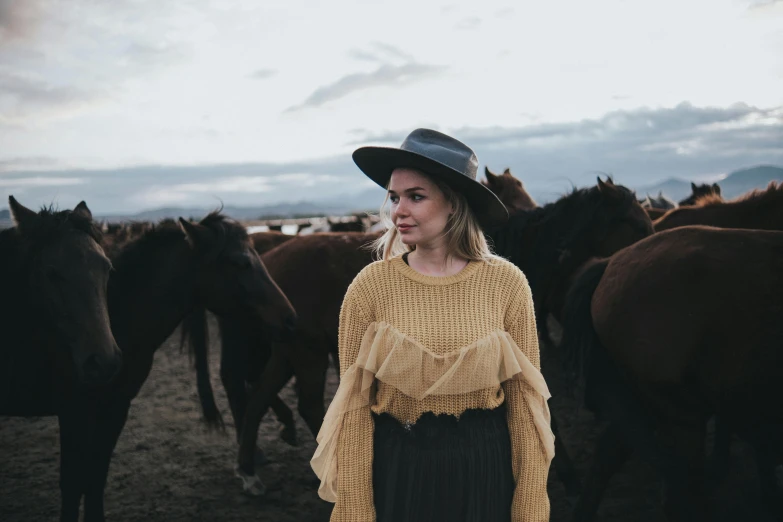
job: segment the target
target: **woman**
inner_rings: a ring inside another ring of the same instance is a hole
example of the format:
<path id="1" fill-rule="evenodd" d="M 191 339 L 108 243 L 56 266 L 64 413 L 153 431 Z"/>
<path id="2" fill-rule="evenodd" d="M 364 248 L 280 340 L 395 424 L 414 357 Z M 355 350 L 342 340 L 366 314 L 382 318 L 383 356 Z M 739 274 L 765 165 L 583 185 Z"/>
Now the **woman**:
<path id="1" fill-rule="evenodd" d="M 388 189 L 390 228 L 374 245 L 382 258 L 359 273 L 347 291 L 340 314 L 339 339 L 341 383 L 325 417 L 312 465 L 322 482 L 318 495 L 335 504 L 331 521 L 400 521 L 541 522 L 550 519 L 546 483 L 554 446 L 546 400 L 550 396 L 539 370 L 539 352 L 531 292 L 525 277 L 512 263 L 492 255 L 480 227 L 504 222 L 509 214 L 493 193 L 476 180 L 477 159 L 473 151 L 459 141 L 433 130 L 419 129 L 409 135 L 400 148 L 362 147 L 353 153 L 354 161 L 369 178 Z"/>

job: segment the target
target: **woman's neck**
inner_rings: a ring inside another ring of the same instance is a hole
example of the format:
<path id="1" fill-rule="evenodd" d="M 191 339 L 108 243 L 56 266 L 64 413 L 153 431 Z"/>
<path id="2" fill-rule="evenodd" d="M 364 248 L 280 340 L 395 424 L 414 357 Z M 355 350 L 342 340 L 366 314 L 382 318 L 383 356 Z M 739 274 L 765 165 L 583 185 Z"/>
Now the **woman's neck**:
<path id="1" fill-rule="evenodd" d="M 409 266 L 418 272 L 426 275 L 437 276 L 449 276 L 457 274 L 468 264 L 469 260 L 449 255 L 445 245 L 441 245 L 434 247 L 428 247 L 417 245 L 415 249 L 407 255 L 407 259 Z"/>

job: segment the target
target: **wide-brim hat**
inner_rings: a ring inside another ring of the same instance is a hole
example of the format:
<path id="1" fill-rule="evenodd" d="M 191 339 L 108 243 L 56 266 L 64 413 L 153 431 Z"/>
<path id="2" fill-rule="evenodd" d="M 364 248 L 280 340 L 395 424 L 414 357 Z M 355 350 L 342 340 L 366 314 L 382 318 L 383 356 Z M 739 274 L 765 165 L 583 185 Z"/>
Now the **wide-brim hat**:
<path id="1" fill-rule="evenodd" d="M 399 148 L 368 146 L 357 149 L 352 156 L 354 161 L 363 173 L 383 188 L 387 188 L 393 170 L 397 168 L 410 168 L 419 170 L 447 184 L 452 188 L 465 196 L 472 210 L 482 227 L 501 224 L 508 219 L 508 210 L 492 191 L 477 180 L 478 160 L 474 152 L 463 143 L 445 134 L 429 129 L 416 129 L 407 136 Z"/>

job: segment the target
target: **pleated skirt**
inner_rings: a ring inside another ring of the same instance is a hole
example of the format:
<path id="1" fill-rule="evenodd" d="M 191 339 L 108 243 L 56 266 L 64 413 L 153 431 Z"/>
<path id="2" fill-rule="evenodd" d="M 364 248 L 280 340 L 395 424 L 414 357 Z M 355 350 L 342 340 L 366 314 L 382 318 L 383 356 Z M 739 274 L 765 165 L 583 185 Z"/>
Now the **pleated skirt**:
<path id="1" fill-rule="evenodd" d="M 402 424 L 389 414 L 373 414 L 375 424 L 373 466 L 374 501 L 378 522 L 509 522 L 515 484 L 511 464 L 511 451 L 505 406 L 491 410 L 475 409 L 464 412 L 461 416 L 425 414 L 414 424 Z"/>

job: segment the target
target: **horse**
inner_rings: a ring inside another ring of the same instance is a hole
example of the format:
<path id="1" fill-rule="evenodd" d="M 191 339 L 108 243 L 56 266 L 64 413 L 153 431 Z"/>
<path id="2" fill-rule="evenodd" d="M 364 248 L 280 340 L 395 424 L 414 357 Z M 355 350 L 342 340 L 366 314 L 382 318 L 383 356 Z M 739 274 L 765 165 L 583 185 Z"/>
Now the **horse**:
<path id="1" fill-rule="evenodd" d="M 234 421 L 237 444 L 241 430 L 241 424 L 246 406 L 246 387 L 254 385 L 271 354 L 271 349 L 265 338 L 267 334 L 262 324 L 256 321 L 245 321 L 242 317 L 218 316 L 217 320 L 221 343 L 221 351 L 220 378 L 226 392 Z M 186 317 L 181 326 L 181 347 L 188 341 L 189 349 L 196 366 L 197 386 L 206 425 L 211 428 L 223 428 L 224 421 L 215 403 L 209 377 L 208 354 L 209 349 L 206 310 L 202 307 L 194 307 L 193 311 Z M 271 399 L 270 406 L 283 426 L 280 438 L 292 445 L 297 445 L 295 422 L 292 411 L 278 396 Z M 254 233 L 249 236 L 256 252 L 259 256 L 296 237 L 276 231 Z M 257 453 L 257 462 L 265 462 L 263 452 L 259 449 Z"/>
<path id="2" fill-rule="evenodd" d="M 677 207 L 677 203 L 667 197 L 660 190 L 657 196 L 653 197 L 648 194 L 644 199 L 639 202 L 643 208 L 651 208 L 667 210 Z"/>
<path id="3" fill-rule="evenodd" d="M 44 209 L 37 213 L 19 204 L 13 197 L 9 197 L 9 204 L 16 226 L 0 232 L 0 275 L 3 291 L 0 307 L 0 415 L 21 416 L 58 416 L 61 426 L 80 395 L 101 389 L 117 378 L 122 366 L 122 356 L 111 328 L 106 285 L 113 266 L 100 247 L 101 233 L 87 205 L 82 201 L 73 210 L 59 211 Z M 60 430 L 61 470 L 69 466 L 69 450 L 73 445 L 90 445 L 90 439 L 81 432 L 75 437 Z"/>
<path id="4" fill-rule="evenodd" d="M 291 239 L 296 236 L 283 233 L 279 231 L 269 231 L 265 232 L 257 232 L 249 235 L 257 254 L 260 255 Z"/>
<path id="5" fill-rule="evenodd" d="M 297 314 L 272 280 L 253 248 L 244 228 L 215 211 L 196 224 L 185 221 L 160 223 L 125 245 L 113 260 L 115 269 L 108 281 L 108 299 L 111 327 L 123 355 L 123 368 L 113 382 L 92 392 L 83 394 L 60 419 L 61 438 L 72 442 L 63 446 L 63 464 L 61 468 L 61 487 L 63 503 L 61 522 L 77 521 L 82 495 L 86 522 L 104 521 L 103 495 L 113 450 L 126 422 L 130 406 L 150 372 L 155 351 L 174 331 L 177 326 L 194 307 L 201 306 L 220 316 L 238 316 L 250 321 L 263 321 L 271 334 L 283 338 L 293 330 Z"/>
<path id="6" fill-rule="evenodd" d="M 679 202 L 679 206 L 684 206 L 695 205 L 699 199 L 705 196 L 721 196 L 721 188 L 717 183 L 696 185 L 695 183 L 691 182 L 691 195 Z"/>
<path id="7" fill-rule="evenodd" d="M 289 297 L 300 315 L 299 332 L 296 343 L 285 346 L 273 344 L 271 357 L 249 399 L 243 422 L 237 472 L 242 479 L 245 490 L 253 494 L 263 494 L 265 488 L 254 472 L 254 458 L 258 427 L 271 399 L 295 373 L 299 387 L 299 410 L 314 435 L 319 431 L 323 416 L 323 397 L 324 377 L 329 353 L 337 361 L 337 332 L 339 309 L 347 287 L 359 271 L 371 261 L 370 253 L 360 247 L 378 236 L 362 235 L 302 236 L 284 244 L 266 254 L 264 260 L 274 278 Z M 507 225 L 487 232 L 498 254 L 507 257 L 525 272 L 532 287 L 537 310 L 547 311 L 556 306 L 557 296 L 567 288 L 567 281 L 578 266 L 600 253 L 609 254 L 652 233 L 651 222 L 628 188 L 599 180 L 597 186 L 573 191 L 555 203 L 513 216 Z M 567 455 L 561 445 L 559 453 Z"/>
<path id="8" fill-rule="evenodd" d="M 783 363 L 783 323 L 779 321 L 783 306 L 783 232 L 690 226 L 657 233 L 589 266 L 576 281 L 569 295 L 562 348 L 569 361 L 572 382 L 582 391 L 585 405 L 611 422 L 598 444 L 588 486 L 576 506 L 573 521 L 592 521 L 607 482 L 633 449 L 660 471 L 667 488 L 665 509 L 671 520 L 709 520 L 703 500 L 703 467 L 707 417 L 715 413 L 765 457 L 758 460 L 764 503 L 781 517 L 780 501 L 775 490 L 773 462 L 780 462 L 783 437 L 783 389 L 779 385 Z"/>
<path id="9" fill-rule="evenodd" d="M 512 175 L 509 168 L 504 170 L 503 174 L 499 175 L 492 173 L 488 167 L 485 167 L 485 180 L 481 181 L 483 185 L 490 189 L 498 197 L 508 210 L 510 214 L 531 210 L 538 207 L 537 203 L 533 199 L 524 188 L 522 181 Z"/>
<path id="10" fill-rule="evenodd" d="M 653 223 L 655 230 L 660 231 L 688 225 L 706 225 L 727 228 L 739 228 L 773 230 L 783 230 L 783 183 L 771 182 L 765 190 L 754 190 L 731 201 L 724 201 L 720 195 L 709 195 L 700 197 L 694 206 L 677 208 L 670 211 Z"/>
<path id="11" fill-rule="evenodd" d="M 58 211 L 43 209 L 36 213 L 22 205 L 11 195 L 8 204 L 16 226 L 0 231 L 0 275 L 3 291 L 0 306 L 0 415 L 19 416 L 56 415 L 63 401 L 77 389 L 105 384 L 115 377 L 121 366 L 121 355 L 110 327 L 105 286 L 112 265 L 99 246 L 101 234 L 86 204 L 82 201 L 72 210 Z"/>

